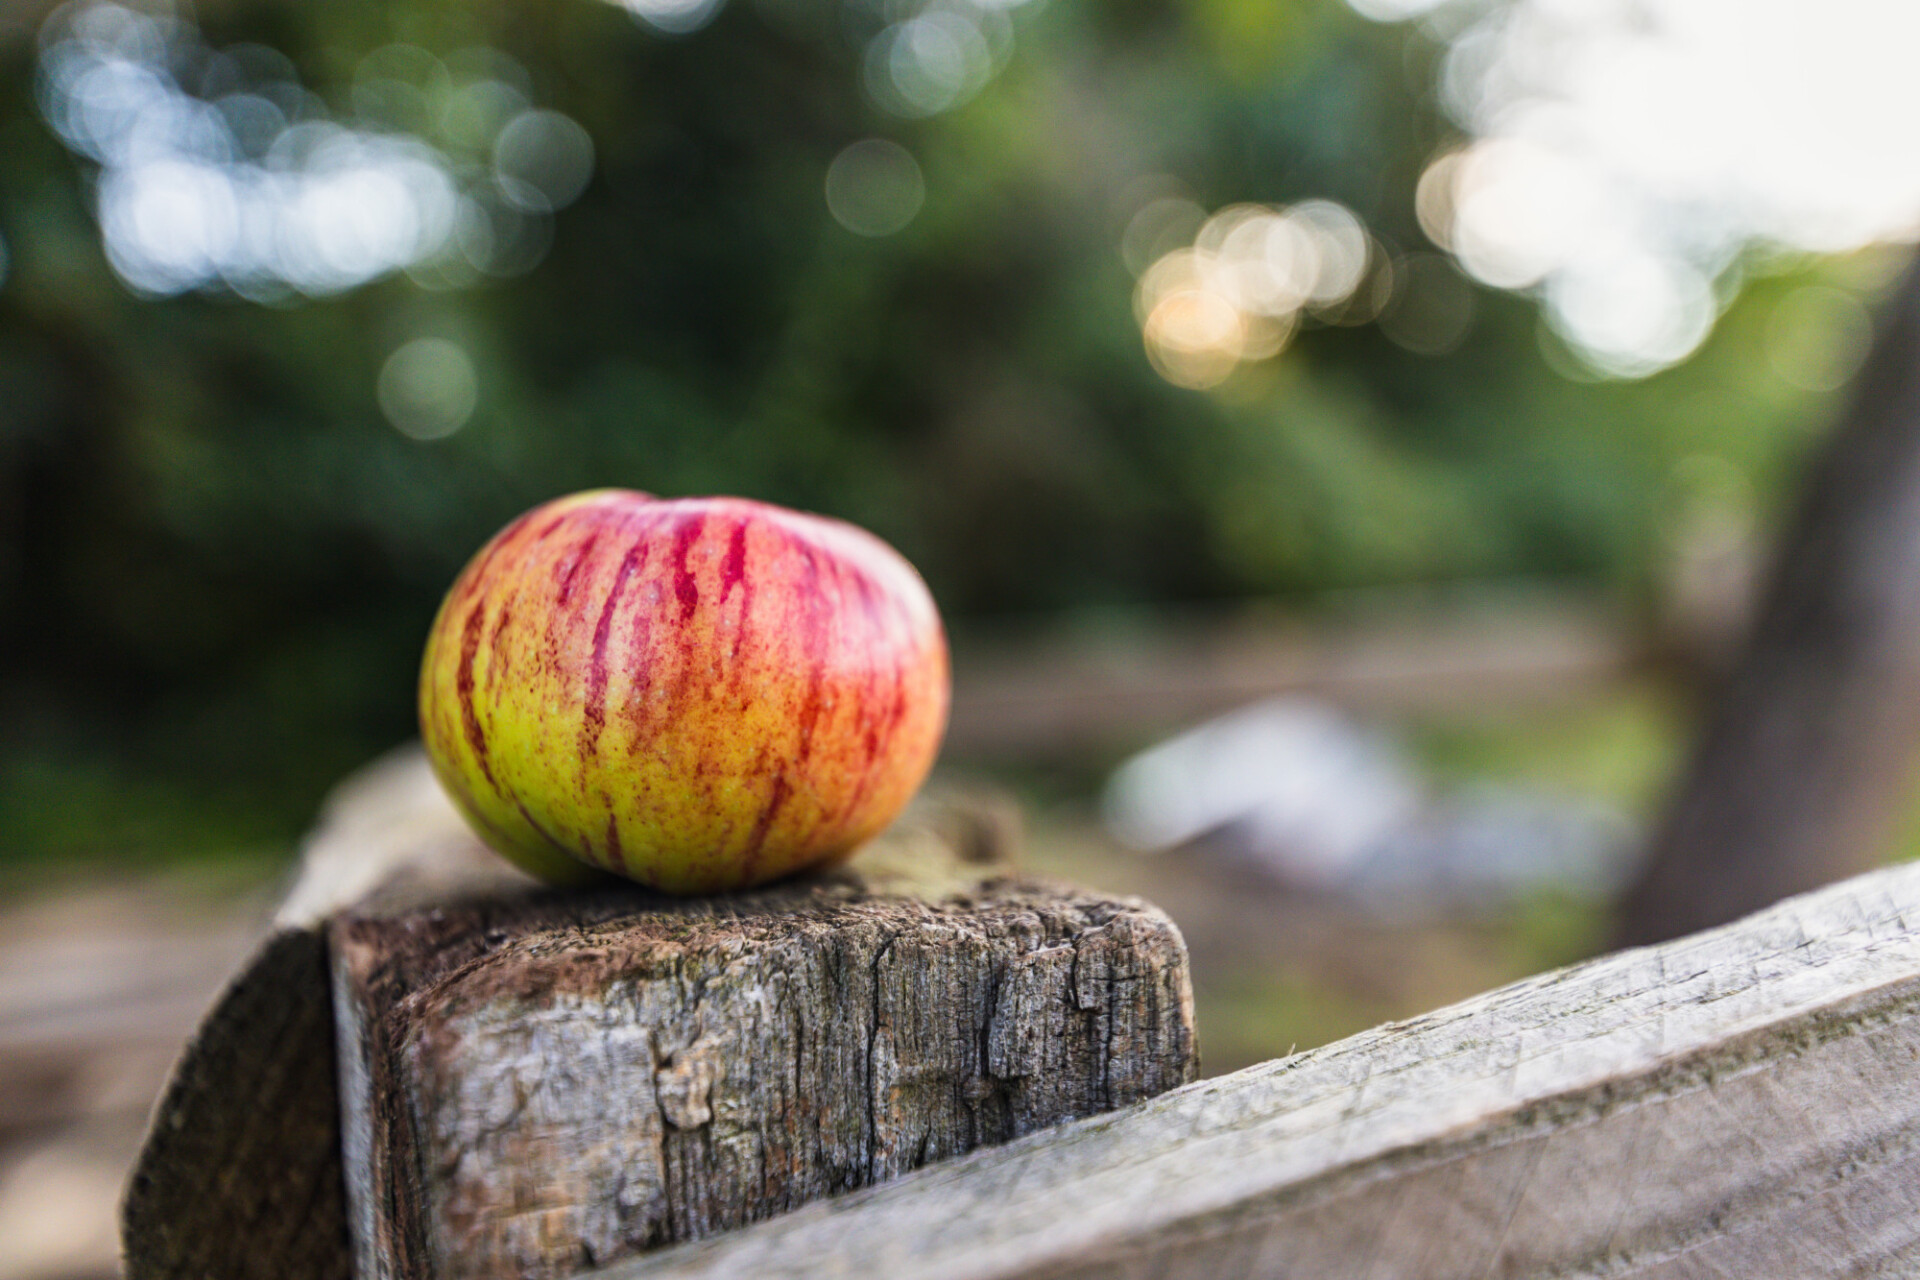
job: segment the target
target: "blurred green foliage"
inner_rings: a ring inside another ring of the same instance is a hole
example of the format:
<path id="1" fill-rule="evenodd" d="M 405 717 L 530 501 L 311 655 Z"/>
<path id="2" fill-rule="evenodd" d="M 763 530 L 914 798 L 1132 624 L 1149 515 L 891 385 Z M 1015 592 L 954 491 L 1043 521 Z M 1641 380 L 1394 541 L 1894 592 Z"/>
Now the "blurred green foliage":
<path id="1" fill-rule="evenodd" d="M 1674 688 L 1645 676 L 1623 682 L 1603 695 L 1533 707 L 1504 708 L 1480 715 L 1427 713 L 1404 725 L 1414 755 L 1435 779 L 1454 783 L 1489 780 L 1600 800 L 1637 819 L 1653 821 L 1667 785 L 1680 764 L 1687 717 Z"/>
<path id="2" fill-rule="evenodd" d="M 1466 341 L 1441 358 L 1409 354 L 1372 326 L 1310 328 L 1284 353 L 1203 394 L 1167 385 L 1146 362 L 1117 245 L 1139 179 L 1171 174 L 1209 209 L 1240 200 L 1340 199 L 1402 248 L 1420 247 L 1412 187 L 1447 131 L 1430 105 L 1433 51 L 1415 30 L 1367 25 L 1334 0 L 1059 0 L 1017 11 L 1012 62 L 975 100 L 929 120 L 888 117 L 862 92 L 858 40 L 875 13 L 833 0 L 733 0 L 705 30 L 669 39 L 605 3 L 235 0 L 200 15 L 209 42 L 256 39 L 290 54 L 310 87 L 339 100 L 360 56 L 397 40 L 443 53 L 484 43 L 526 66 L 536 98 L 585 124 L 599 153 L 587 194 L 557 217 L 551 255 L 529 275 L 440 293 L 394 277 L 329 300 L 268 307 L 215 296 L 138 300 L 109 272 L 89 208 L 88 174 L 35 113 L 32 27 L 0 25 L 0 230 L 13 264 L 0 290 L 0 862 L 275 844 L 297 830 L 330 779 L 410 732 L 417 649 L 440 594 L 471 550 L 520 509 L 569 489 L 618 484 L 668 494 L 730 491 L 839 515 L 876 529 L 919 563 L 959 631 L 975 618 L 1473 577 L 1572 577 L 1629 600 L 1645 598 L 1662 562 L 1676 462 L 1710 453 L 1773 496 L 1830 403 L 1769 376 L 1759 334 L 1784 277 L 1752 286 L 1691 363 L 1642 383 L 1589 384 L 1562 376 L 1543 356 L 1531 303 L 1481 291 Z M 421 335 L 458 340 L 479 367 L 480 407 L 462 431 L 433 443 L 398 435 L 375 403 L 376 377 L 395 347 Z M 920 159 L 927 205 L 899 235 L 866 240 L 835 224 L 821 196 L 827 164 L 855 138 L 899 140 Z"/>

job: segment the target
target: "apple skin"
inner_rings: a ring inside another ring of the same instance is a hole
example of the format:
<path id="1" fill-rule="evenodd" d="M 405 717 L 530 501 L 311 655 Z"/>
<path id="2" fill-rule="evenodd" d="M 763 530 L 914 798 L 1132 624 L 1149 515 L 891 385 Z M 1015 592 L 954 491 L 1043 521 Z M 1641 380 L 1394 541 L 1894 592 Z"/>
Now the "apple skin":
<path id="1" fill-rule="evenodd" d="M 939 749 L 950 699 L 949 660 L 938 612 L 917 571 L 885 542 L 849 524 L 734 497 L 659 499 L 629 490 L 599 490 L 560 498 L 529 511 L 502 530 L 466 566 L 443 603 L 428 638 L 419 687 L 421 730 L 434 770 L 456 806 L 487 843 L 519 866 L 551 882 L 581 882 L 604 870 L 676 894 L 747 888 L 844 855 L 891 823 L 923 781 Z"/>

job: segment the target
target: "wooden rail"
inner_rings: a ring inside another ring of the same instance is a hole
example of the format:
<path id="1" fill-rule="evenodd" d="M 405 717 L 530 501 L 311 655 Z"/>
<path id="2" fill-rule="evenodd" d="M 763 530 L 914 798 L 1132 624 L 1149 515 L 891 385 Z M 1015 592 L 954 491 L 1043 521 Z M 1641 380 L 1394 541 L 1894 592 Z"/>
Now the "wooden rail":
<path id="1" fill-rule="evenodd" d="M 1920 1274 L 1920 865 L 1878 872 L 1777 906 L 1732 926 L 1533 978 L 1445 1010 L 1161 1096 L 1115 1115 L 1081 1121 L 701 1244 L 663 1251 L 596 1273 L 600 1280 L 889 1276 L 934 1280 L 1091 1277 L 1420 1277 L 1764 1277 L 1768 1279 Z"/>
<path id="2" fill-rule="evenodd" d="M 1655 639 L 1636 630 L 1627 619 L 1567 592 L 1488 589 L 1437 601 L 1397 594 L 1311 620 L 1295 615 L 1193 615 L 1023 640 L 969 636 L 956 639 L 954 703 L 945 752 L 956 759 L 1052 758 L 1146 744 L 1163 734 L 1269 696 L 1304 695 L 1375 711 L 1539 704 L 1588 696 L 1648 662 Z"/>
<path id="3" fill-rule="evenodd" d="M 1215 1080 L 1173 1088 L 1192 1071 L 1183 954 L 1166 920 L 1147 905 L 1006 879 L 992 823 L 902 830 L 851 875 L 707 904 L 543 895 L 484 860 L 407 763 L 333 815 L 274 937 L 204 1026 L 163 1104 L 126 1207 L 131 1276 L 305 1276 L 888 1277 L 940 1280 L 1184 1277 L 1841 1277 L 1920 1274 L 1920 865 L 1884 870 L 1787 902 L 1731 926 L 1532 978 L 1453 1007 Z"/>

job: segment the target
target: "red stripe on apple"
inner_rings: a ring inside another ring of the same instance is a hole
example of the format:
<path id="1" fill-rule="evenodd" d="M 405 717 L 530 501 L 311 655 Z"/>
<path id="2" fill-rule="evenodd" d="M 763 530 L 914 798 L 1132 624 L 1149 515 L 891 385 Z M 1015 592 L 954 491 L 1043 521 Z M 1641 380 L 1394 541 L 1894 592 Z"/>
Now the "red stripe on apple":
<path id="1" fill-rule="evenodd" d="M 924 780 L 939 747 L 949 703 L 948 655 L 937 609 L 916 571 L 886 543 L 851 525 L 739 498 L 658 499 L 631 491 L 603 490 L 559 499 L 521 517 L 483 548 L 456 581 L 429 637 L 421 678 L 421 726 L 437 775 L 485 841 L 535 873 L 564 880 L 590 865 L 678 893 L 746 888 L 833 859 L 885 828 Z"/>

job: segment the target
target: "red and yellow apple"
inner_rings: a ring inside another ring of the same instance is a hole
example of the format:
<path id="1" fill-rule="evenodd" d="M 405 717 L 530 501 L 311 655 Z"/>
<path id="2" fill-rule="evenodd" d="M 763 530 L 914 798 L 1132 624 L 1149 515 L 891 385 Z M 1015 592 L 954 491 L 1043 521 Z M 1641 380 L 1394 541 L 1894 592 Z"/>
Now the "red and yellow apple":
<path id="1" fill-rule="evenodd" d="M 937 610 L 913 566 L 879 538 L 845 523 L 738 498 L 658 499 L 633 491 L 601 490 L 561 498 L 529 511 L 497 534 L 465 568 L 442 605 L 429 636 L 420 683 L 420 724 L 434 770 L 456 806 L 488 844 L 523 868 L 559 883 L 592 877 L 594 867 L 668 892 L 711 892 L 749 887 L 844 855 L 889 824 L 923 782 L 939 746 L 949 702 L 948 656 Z"/>

